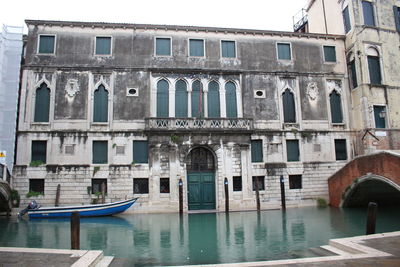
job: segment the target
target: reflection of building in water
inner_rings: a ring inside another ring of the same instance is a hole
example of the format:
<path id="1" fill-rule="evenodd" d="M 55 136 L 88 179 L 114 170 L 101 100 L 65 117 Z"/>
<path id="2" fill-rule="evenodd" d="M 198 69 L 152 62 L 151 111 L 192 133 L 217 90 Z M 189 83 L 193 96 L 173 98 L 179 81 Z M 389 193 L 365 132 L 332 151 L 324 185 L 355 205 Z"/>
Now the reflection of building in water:
<path id="1" fill-rule="evenodd" d="M 349 102 L 343 36 L 333 35 L 196 27 L 74 22 L 40 21 L 29 20 L 20 102 L 17 159 L 13 184 L 19 191 L 26 204 L 28 190 L 43 194 L 37 198 L 44 205 L 53 205 L 57 186 L 61 185 L 61 204 L 78 203 L 90 203 L 100 189 L 102 183 L 106 184 L 106 202 L 138 196 L 140 201 L 128 212 L 178 212 L 178 180 L 183 180 L 184 211 L 201 209 L 222 211 L 225 207 L 224 178 L 228 179 L 230 208 L 234 210 L 256 209 L 254 182 L 259 181 L 261 208 L 280 207 L 279 177 L 284 175 L 288 205 L 311 205 L 319 197 L 327 198 L 327 178 L 346 163 L 351 154 L 348 108 Z"/>

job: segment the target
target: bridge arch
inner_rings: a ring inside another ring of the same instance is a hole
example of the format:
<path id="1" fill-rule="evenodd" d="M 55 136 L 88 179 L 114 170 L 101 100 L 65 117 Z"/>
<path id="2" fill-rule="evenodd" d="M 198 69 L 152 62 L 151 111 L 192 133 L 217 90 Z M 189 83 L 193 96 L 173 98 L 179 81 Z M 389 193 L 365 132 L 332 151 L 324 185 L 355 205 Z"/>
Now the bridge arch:
<path id="1" fill-rule="evenodd" d="M 400 204 L 400 154 L 385 151 L 355 158 L 334 174 L 328 179 L 330 202 L 331 205 L 336 207 L 355 206 L 365 205 L 369 201 L 374 201 L 384 204 Z"/>

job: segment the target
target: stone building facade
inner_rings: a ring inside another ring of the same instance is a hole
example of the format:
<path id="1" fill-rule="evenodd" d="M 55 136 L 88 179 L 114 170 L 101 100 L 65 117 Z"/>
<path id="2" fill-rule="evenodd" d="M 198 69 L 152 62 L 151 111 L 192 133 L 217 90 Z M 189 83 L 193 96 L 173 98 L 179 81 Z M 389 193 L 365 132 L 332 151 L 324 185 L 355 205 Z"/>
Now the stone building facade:
<path id="1" fill-rule="evenodd" d="M 32 198 L 37 199 L 44 205 L 54 205 L 57 186 L 61 188 L 60 205 L 96 202 L 103 183 L 106 193 L 106 202 L 139 196 L 139 202 L 128 212 L 178 212 L 178 183 L 183 183 L 184 211 L 202 209 L 223 211 L 225 207 L 224 180 L 228 182 L 230 209 L 235 210 L 250 210 L 256 208 L 255 186 L 259 187 L 261 208 L 280 208 L 280 176 L 284 178 L 288 206 L 314 205 L 318 197 L 328 199 L 327 178 L 344 165 L 353 155 L 350 103 L 345 52 L 345 41 L 343 35 L 334 35 L 217 28 L 126 24 L 44 21 L 27 20 L 28 32 L 20 98 L 17 156 L 13 176 L 13 185 L 23 197 L 22 202 L 26 203 Z"/>

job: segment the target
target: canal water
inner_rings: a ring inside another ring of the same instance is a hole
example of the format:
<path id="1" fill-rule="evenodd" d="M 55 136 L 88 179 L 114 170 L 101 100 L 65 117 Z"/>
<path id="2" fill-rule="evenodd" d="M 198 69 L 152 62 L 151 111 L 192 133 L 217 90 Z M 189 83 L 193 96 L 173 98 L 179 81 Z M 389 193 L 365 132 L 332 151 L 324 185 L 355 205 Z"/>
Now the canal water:
<path id="1" fill-rule="evenodd" d="M 308 207 L 289 209 L 285 212 L 274 210 L 255 212 L 231 212 L 228 216 L 224 213 L 202 214 L 150 214 L 121 215 L 117 217 L 81 218 L 81 249 L 104 250 L 105 255 L 113 256 L 128 266 L 168 265 L 229 263 L 247 261 L 258 261 L 306 257 L 313 256 L 308 249 L 328 244 L 329 239 L 361 235 L 365 234 L 366 209 L 345 209 Z M 52 219 L 38 220 L 19 220 L 14 217 L 10 218 L 2 217 L 0 221 L 0 246 L 32 247 L 70 249 L 70 227 L 69 220 Z M 378 209 L 377 232 L 400 231 L 400 212 L 398 207 Z"/>

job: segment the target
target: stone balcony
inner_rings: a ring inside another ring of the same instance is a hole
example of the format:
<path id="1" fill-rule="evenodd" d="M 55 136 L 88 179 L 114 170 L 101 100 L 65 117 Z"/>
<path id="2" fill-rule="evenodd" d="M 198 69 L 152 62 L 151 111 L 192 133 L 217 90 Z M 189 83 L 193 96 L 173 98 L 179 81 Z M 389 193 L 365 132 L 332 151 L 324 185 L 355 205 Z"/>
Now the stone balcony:
<path id="1" fill-rule="evenodd" d="M 249 132 L 253 131 L 253 119 L 245 118 L 146 118 L 145 121 L 146 122 L 145 126 L 147 131 L 173 131 L 175 132 L 179 131 L 186 132 L 184 131 L 191 132 L 197 131 L 206 132 Z"/>

